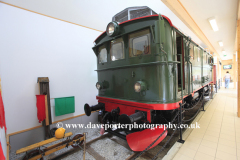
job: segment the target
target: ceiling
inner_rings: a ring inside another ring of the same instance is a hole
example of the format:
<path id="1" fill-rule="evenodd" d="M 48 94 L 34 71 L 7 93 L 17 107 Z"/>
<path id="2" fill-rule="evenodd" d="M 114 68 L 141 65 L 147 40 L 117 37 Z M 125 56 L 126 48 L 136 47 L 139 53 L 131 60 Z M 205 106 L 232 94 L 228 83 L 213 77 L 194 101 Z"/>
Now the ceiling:
<path id="1" fill-rule="evenodd" d="M 186 34 L 190 36 L 196 43 L 200 44 L 204 48 L 208 48 L 184 23 L 160 0 L 153 0 L 149 1 L 143 0 L 123 0 L 119 1 L 101 0 L 90 0 L 92 1 L 84 0 L 67 0 L 33 0 L 35 1 L 29 0 L 1 0 L 4 2 L 47 15 L 71 22 L 92 28 L 102 31 L 105 31 L 107 25 L 111 20 L 113 15 L 128 7 L 137 6 L 147 6 L 153 9 L 155 12 L 163 14 L 169 17 L 174 25 L 182 30 Z M 236 33 L 236 20 L 237 8 L 238 0 L 180 0 L 181 2 L 207 37 L 216 50 L 221 56 L 222 59 L 231 59 L 234 52 L 234 45 Z M 208 21 L 210 17 L 215 17 L 220 31 L 214 32 L 212 29 Z M 221 39 L 225 45 L 221 48 L 218 43 Z M 221 51 L 224 49 L 228 55 L 224 58 Z M 1 4 L 0 7 L 1 10 Z"/>
<path id="2" fill-rule="evenodd" d="M 234 48 L 236 35 L 237 15 L 238 4 L 238 0 L 200 0 L 202 1 L 196 0 L 180 0 L 183 5 L 206 36 L 223 60 L 230 59 L 232 59 L 233 55 L 236 51 Z M 208 19 L 214 17 L 216 20 L 219 30 L 215 32 L 213 30 L 208 20 Z M 219 47 L 218 41 L 222 41 L 223 43 L 223 47 Z M 225 50 L 227 56 L 223 56 L 222 50 Z"/>

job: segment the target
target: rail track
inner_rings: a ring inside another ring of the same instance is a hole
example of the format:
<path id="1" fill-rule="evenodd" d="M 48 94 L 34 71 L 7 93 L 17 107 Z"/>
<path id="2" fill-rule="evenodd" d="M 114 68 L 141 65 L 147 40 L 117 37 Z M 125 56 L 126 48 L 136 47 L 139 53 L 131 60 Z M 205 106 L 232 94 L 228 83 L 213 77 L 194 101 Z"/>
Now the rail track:
<path id="1" fill-rule="evenodd" d="M 126 141 L 121 139 L 118 139 L 114 136 L 108 133 L 107 133 L 92 140 L 86 143 L 86 152 L 87 152 L 91 155 L 97 160 L 105 160 L 106 158 L 101 156 L 101 155 L 94 150 L 90 145 L 95 142 L 102 139 L 107 138 L 108 138 L 113 141 L 124 147 L 129 150 L 131 150 Z M 61 154 L 56 156 L 56 157 L 51 158 L 51 160 L 58 160 L 66 157 L 71 154 L 75 153 L 83 149 L 79 148 L 74 148 L 69 151 L 67 151 Z M 155 156 L 150 153 L 147 152 L 140 156 L 146 159 L 149 159 L 154 157 Z M 129 160 L 139 153 L 140 152 L 134 152 L 132 155 L 127 158 L 127 160 Z"/>
<path id="2" fill-rule="evenodd" d="M 87 142 L 86 143 L 86 152 L 87 152 L 93 157 L 97 160 L 104 160 L 108 159 L 104 157 L 95 151 L 94 148 L 91 147 L 91 144 L 105 138 L 108 138 L 113 141 L 131 151 L 131 150 L 126 141 L 118 138 L 114 136 L 109 133 L 107 133 L 105 134 Z M 174 130 L 169 128 L 167 137 L 160 143 L 155 147 L 147 151 L 143 154 L 142 153 L 141 158 L 148 159 L 152 159 L 158 151 L 159 151 L 169 138 L 171 134 L 172 134 Z M 167 153 L 179 138 L 179 134 L 177 131 L 172 138 L 161 153 L 158 155 L 158 159 L 162 159 Z M 81 148 L 73 148 L 55 157 L 51 158 L 51 160 L 57 160 L 65 158 L 72 154 L 77 152 L 81 150 Z M 184 114 L 184 118 L 188 119 L 192 117 L 201 106 L 201 102 L 196 108 L 192 110 L 185 113 Z M 130 160 L 137 156 L 140 152 L 133 152 L 133 154 L 126 158 L 128 159 L 125 160 Z M 188 122 L 184 124 L 191 124 L 192 121 Z M 207 97 L 206 99 L 205 97 L 205 103 L 208 101 Z M 183 133 L 185 130 L 187 129 L 183 129 Z"/>

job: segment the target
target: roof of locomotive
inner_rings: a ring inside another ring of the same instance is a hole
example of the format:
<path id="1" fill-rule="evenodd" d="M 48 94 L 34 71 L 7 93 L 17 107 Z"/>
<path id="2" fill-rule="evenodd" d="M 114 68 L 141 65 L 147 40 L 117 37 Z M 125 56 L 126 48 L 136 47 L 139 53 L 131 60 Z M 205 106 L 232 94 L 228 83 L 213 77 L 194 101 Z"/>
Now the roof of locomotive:
<path id="1" fill-rule="evenodd" d="M 136 18 L 121 22 L 120 24 L 119 22 L 119 25 L 133 21 L 146 18 L 152 17 L 156 17 L 160 16 L 157 14 L 153 14 L 155 15 L 150 15 Z M 169 23 L 172 28 L 172 26 L 174 27 L 178 30 L 175 26 L 172 25 L 172 23 L 170 19 L 166 16 L 165 15 L 161 15 L 162 17 L 166 19 Z M 105 31 L 99 35 L 94 41 L 94 42 L 99 38 L 105 33 L 107 32 Z"/>
<path id="2" fill-rule="evenodd" d="M 139 17 L 124 21 L 120 22 L 118 22 L 120 26 L 121 24 L 122 26 L 122 24 L 137 20 L 146 18 L 155 17 L 161 16 L 168 21 L 169 25 L 174 28 L 175 28 L 176 31 L 180 33 L 184 36 L 187 37 L 187 35 L 182 32 L 182 31 L 172 24 L 171 20 L 166 16 L 164 15 L 160 15 L 159 13 L 159 15 L 148 7 L 147 6 L 144 6 L 140 7 L 131 7 L 127 8 L 113 16 L 112 21 L 115 21 L 117 16 L 120 16 L 118 15 L 122 14 L 127 11 L 132 10 L 143 9 L 147 9 L 152 11 L 152 13 L 155 13 L 155 14 Z M 207 49 L 205 49 L 201 46 L 191 39 L 192 43 L 193 43 L 202 49 L 202 50 L 210 55 L 211 55 L 210 53 L 205 50 Z M 105 31 L 99 35 L 94 41 L 94 42 L 103 35 L 106 34 L 106 31 Z"/>
<path id="3" fill-rule="evenodd" d="M 113 16 L 112 21 L 115 21 L 119 23 L 132 19 L 133 19 L 146 16 L 158 14 L 150 8 L 146 6 L 138 6 L 136 7 L 129 7 L 125 9 Z"/>

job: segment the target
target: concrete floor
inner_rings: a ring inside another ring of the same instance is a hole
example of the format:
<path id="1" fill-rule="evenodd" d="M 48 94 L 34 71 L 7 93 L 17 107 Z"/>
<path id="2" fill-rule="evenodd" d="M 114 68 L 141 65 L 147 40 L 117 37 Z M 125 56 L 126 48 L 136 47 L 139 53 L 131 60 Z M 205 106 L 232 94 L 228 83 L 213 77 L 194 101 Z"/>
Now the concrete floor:
<path id="1" fill-rule="evenodd" d="M 231 88 L 233 84 L 230 85 L 230 89 L 225 89 L 224 83 L 221 88 L 215 96 L 204 113 L 203 114 L 198 122 L 200 123 L 200 129 L 194 129 L 186 139 L 185 143 L 181 147 L 173 159 L 176 160 L 236 160 L 240 160 L 240 118 L 237 117 L 237 91 Z"/>

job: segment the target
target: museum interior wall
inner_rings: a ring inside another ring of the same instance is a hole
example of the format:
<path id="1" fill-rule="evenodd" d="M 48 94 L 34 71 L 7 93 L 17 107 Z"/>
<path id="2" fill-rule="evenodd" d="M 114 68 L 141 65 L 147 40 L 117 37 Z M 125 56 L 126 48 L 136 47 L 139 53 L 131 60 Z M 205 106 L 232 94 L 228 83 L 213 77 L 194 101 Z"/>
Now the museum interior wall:
<path id="1" fill-rule="evenodd" d="M 5 107 L 6 121 L 8 129 L 7 132 L 8 134 L 40 125 L 37 118 L 36 97 L 35 95 L 39 94 L 39 90 L 37 82 L 37 77 L 48 77 L 50 81 L 50 97 L 55 98 L 73 96 L 75 97 L 75 113 L 55 117 L 54 111 L 54 99 L 51 99 L 52 117 L 52 122 L 71 117 L 84 113 L 83 105 L 87 102 L 91 104 L 96 104 L 95 97 L 97 93 L 95 86 L 97 78 L 97 74 L 94 70 L 96 69 L 96 57 L 91 48 L 93 47 L 93 41 L 101 32 L 57 20 L 3 4 L 1 4 L 0 17 L 1 24 L 0 27 L 1 42 L 0 53 L 0 61 L 2 69 L 1 75 L 2 81 L 2 85 L 3 99 Z"/>

